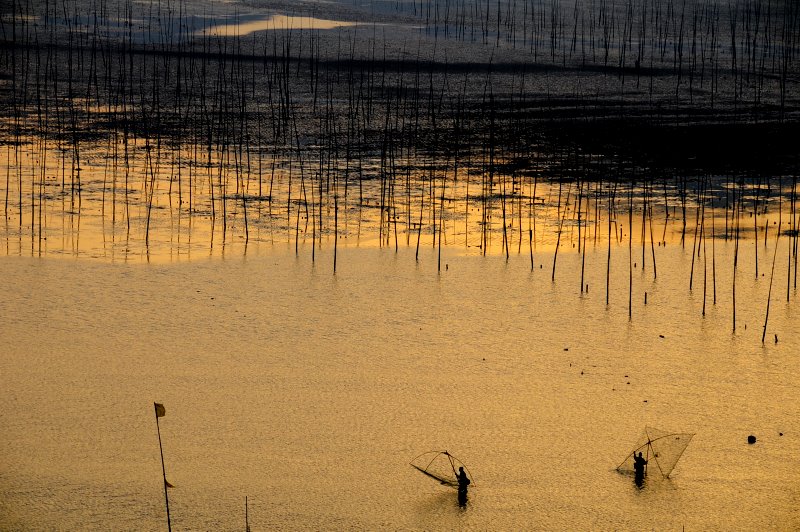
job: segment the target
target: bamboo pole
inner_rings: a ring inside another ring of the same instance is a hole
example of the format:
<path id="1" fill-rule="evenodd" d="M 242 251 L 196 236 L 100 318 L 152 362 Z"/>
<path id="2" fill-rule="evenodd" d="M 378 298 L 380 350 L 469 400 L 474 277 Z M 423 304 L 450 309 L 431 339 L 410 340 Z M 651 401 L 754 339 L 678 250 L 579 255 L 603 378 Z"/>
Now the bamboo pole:
<path id="1" fill-rule="evenodd" d="M 166 477 L 162 443 L 160 435 L 159 418 L 165 416 L 165 409 L 163 405 L 158 403 L 154 403 L 155 416 L 156 420 L 161 462 L 165 499 L 166 511 L 168 526 L 168 530 L 171 532 L 171 523 L 169 507 L 168 492 L 169 484 Z"/>

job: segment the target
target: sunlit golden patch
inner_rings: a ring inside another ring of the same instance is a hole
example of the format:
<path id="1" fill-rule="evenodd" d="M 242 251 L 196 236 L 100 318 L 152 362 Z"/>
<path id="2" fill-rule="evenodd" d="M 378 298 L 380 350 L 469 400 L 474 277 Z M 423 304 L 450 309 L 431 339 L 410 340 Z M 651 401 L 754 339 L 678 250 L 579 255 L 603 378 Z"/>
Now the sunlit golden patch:
<path id="1" fill-rule="evenodd" d="M 314 17 L 302 16 L 273 15 L 266 19 L 214 26 L 207 30 L 201 30 L 197 34 L 219 37 L 241 37 L 259 31 L 298 30 L 327 30 L 358 25 L 354 22 L 319 19 Z"/>

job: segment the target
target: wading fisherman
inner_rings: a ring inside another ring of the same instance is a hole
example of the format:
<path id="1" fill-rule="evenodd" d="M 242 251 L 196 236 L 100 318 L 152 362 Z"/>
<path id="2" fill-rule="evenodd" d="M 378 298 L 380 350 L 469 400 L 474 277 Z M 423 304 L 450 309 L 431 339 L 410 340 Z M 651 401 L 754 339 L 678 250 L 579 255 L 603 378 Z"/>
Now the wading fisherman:
<path id="1" fill-rule="evenodd" d="M 470 484 L 470 480 L 464 470 L 463 466 L 461 466 L 456 476 L 458 483 L 458 502 L 460 506 L 465 506 L 467 501 L 467 495 L 468 485 Z"/>
<path id="2" fill-rule="evenodd" d="M 639 452 L 638 455 L 634 455 L 634 462 L 633 466 L 635 475 L 635 481 L 637 485 L 641 486 L 645 475 L 645 467 L 648 461 L 642 457 L 642 452 Z"/>

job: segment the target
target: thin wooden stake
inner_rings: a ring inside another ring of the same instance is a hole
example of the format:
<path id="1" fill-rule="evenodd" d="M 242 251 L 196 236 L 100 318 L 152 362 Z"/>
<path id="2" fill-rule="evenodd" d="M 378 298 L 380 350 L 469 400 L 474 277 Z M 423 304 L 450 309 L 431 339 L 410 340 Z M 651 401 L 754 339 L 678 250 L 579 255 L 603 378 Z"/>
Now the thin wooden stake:
<path id="1" fill-rule="evenodd" d="M 166 477 L 163 453 L 163 449 L 160 434 L 160 430 L 158 418 L 165 416 L 165 410 L 163 405 L 158 403 L 154 403 L 154 407 L 156 420 L 159 445 L 162 467 L 162 471 L 164 487 L 166 510 L 168 525 L 168 530 L 171 532 L 171 524 L 169 508 L 168 493 L 168 488 L 170 485 L 167 480 Z"/>

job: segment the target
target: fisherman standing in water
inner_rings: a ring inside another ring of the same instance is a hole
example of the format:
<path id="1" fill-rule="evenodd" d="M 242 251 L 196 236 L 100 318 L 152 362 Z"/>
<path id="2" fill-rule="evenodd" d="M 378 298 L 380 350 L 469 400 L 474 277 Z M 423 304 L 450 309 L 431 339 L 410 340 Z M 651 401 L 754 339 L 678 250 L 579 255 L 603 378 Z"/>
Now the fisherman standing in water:
<path id="1" fill-rule="evenodd" d="M 468 486 L 471 482 L 464 470 L 463 466 L 461 466 L 456 476 L 458 483 L 458 502 L 460 506 L 466 506 L 467 500 L 467 494 Z"/>
<path id="2" fill-rule="evenodd" d="M 634 455 L 634 462 L 633 466 L 635 475 L 635 481 L 636 485 L 640 487 L 642 486 L 645 474 L 645 467 L 648 461 L 642 457 L 642 453 L 639 451 L 638 455 Z"/>

